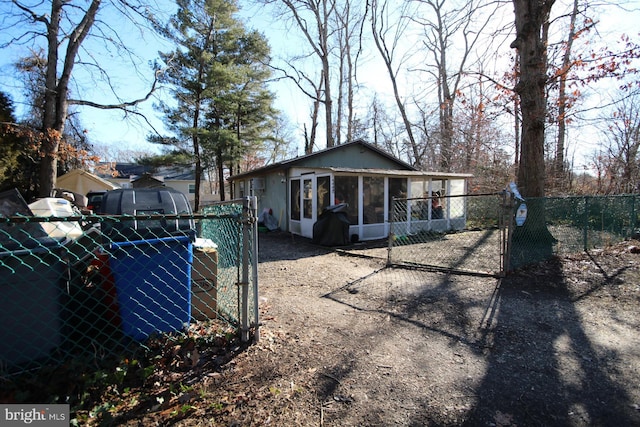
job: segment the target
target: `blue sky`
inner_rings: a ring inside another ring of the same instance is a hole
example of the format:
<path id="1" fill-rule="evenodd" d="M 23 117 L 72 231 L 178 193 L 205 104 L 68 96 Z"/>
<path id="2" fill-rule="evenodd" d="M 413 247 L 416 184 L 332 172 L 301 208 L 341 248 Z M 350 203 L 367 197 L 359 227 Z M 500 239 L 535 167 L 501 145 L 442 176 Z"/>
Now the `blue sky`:
<path id="1" fill-rule="evenodd" d="M 119 35 L 138 56 L 134 59 L 135 67 L 119 57 L 117 52 L 111 52 L 96 44 L 86 45 L 92 53 L 108 64 L 110 78 L 125 100 L 135 99 L 144 95 L 151 82 L 151 70 L 147 63 L 157 58 L 157 51 L 172 49 L 150 32 L 143 34 L 133 26 L 121 20 L 112 20 Z M 125 150 L 156 149 L 144 141 L 151 129 L 141 120 L 124 120 L 122 112 L 82 108 L 80 112 L 82 122 L 92 142 Z M 287 56 L 306 42 L 296 38 L 295 31 L 288 31 L 281 20 L 274 20 L 270 13 L 256 7 L 243 10 L 241 15 L 249 26 L 264 32 L 270 42 L 274 58 Z M 286 114 L 302 139 L 300 128 L 309 116 L 309 103 L 294 85 L 283 82 L 271 86 L 277 97 L 276 106 Z M 2 50 L 0 57 L 0 90 L 12 94 L 20 115 L 22 103 L 19 88 L 12 65 L 19 57 L 27 52 L 22 48 L 14 47 Z M 112 94 L 107 91 L 95 74 L 76 68 L 74 77 L 83 98 L 106 103 L 117 102 Z M 360 83 L 370 91 L 389 95 L 389 85 L 384 69 L 370 56 L 361 64 Z M 607 13 L 600 17 L 603 31 L 607 28 L 615 29 L 614 33 L 627 32 L 637 35 L 639 13 Z M 141 109 L 158 130 L 163 131 L 161 118 L 148 101 Z M 169 0 L 160 0 L 163 10 L 167 15 L 173 11 L 173 3 Z M 9 3 L 3 0 L 0 4 L 0 14 L 4 14 Z M 9 34 L 0 34 L 0 43 L 4 42 Z M 593 138 L 586 137 L 584 143 L 588 144 Z M 640 2 L 634 0 L 633 5 L 637 6 Z M 299 143 L 299 153 L 303 149 Z"/>
<path id="2" fill-rule="evenodd" d="M 110 81 L 116 86 L 121 97 L 127 100 L 143 97 L 151 83 L 152 72 L 147 63 L 156 59 L 158 50 L 168 51 L 172 48 L 151 32 L 142 34 L 132 25 L 120 19 L 112 20 L 119 35 L 138 57 L 134 59 L 136 70 L 132 67 L 131 63 L 108 51 L 99 44 L 86 42 L 84 46 L 108 66 Z M 99 145 L 105 145 L 124 150 L 157 150 L 156 146 L 145 142 L 146 136 L 152 131 L 143 120 L 130 117 L 125 120 L 122 112 L 117 110 L 105 110 L 85 107 L 79 108 L 82 125 L 87 129 L 89 139 Z M 257 6 L 242 9 L 240 15 L 248 27 L 257 29 L 267 36 L 275 57 L 281 57 L 293 54 L 292 49 L 306 42 L 300 38 L 299 44 L 294 41 L 294 34 L 286 29 L 283 20 L 274 20 L 271 14 Z M 285 80 L 271 85 L 273 91 L 276 96 L 276 107 L 286 115 L 295 129 L 300 141 L 298 149 L 301 155 L 303 150 L 302 135 L 302 122 L 308 122 L 310 111 L 310 105 L 306 98 L 296 87 Z M 12 95 L 19 117 L 24 111 L 23 98 L 13 65 L 20 57 L 28 54 L 28 48 L 24 46 L 14 46 L 3 50 L 0 56 L 0 90 Z M 104 82 L 96 82 L 97 74 L 93 73 L 76 66 L 73 76 L 77 86 L 77 92 L 82 98 L 102 103 L 116 103 L 117 101 Z M 163 132 L 162 117 L 152 107 L 153 99 L 138 108 L 159 132 Z M 173 3 L 169 0 L 159 0 L 167 17 L 173 11 Z M 7 2 L 0 2 L 0 13 L 6 13 Z M 377 86 L 386 84 L 386 78 L 374 79 Z M 156 96 L 166 96 L 167 91 L 160 91 Z M 0 35 L 0 43 L 10 34 Z"/>

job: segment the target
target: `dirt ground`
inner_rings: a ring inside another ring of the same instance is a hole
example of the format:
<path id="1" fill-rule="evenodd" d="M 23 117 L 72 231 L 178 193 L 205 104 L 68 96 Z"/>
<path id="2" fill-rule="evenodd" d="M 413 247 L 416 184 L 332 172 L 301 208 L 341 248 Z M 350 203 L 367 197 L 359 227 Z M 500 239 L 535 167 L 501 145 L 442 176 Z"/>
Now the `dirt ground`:
<path id="1" fill-rule="evenodd" d="M 363 253 L 385 257 L 386 249 L 367 249 L 365 245 L 349 248 L 349 254 L 311 245 L 307 240 L 282 233 L 261 234 L 259 244 L 260 310 L 263 322 L 259 343 L 241 352 L 218 372 L 207 375 L 209 400 L 219 404 L 191 412 L 179 425 L 376 426 L 472 425 L 477 426 L 561 426 L 640 425 L 640 258 L 637 241 L 626 242 L 606 250 L 560 258 L 501 279 L 385 268 L 385 260 L 356 256 Z"/>
<path id="2" fill-rule="evenodd" d="M 340 250 L 315 246 L 305 239 L 278 232 L 259 235 L 259 268 L 261 328 L 259 342 L 246 347 L 231 336 L 206 334 L 151 351 L 146 359 L 123 361 L 107 382 L 83 376 L 84 387 L 65 392 L 73 407 L 87 407 L 73 412 L 77 425 L 280 426 L 623 426 L 640 425 L 640 242 L 630 241 L 605 249 L 563 257 L 518 272 L 503 279 L 385 267 L 386 248 L 360 244 Z M 73 367 L 54 376 L 66 379 L 65 387 L 75 382 Z M 91 381 L 108 386 L 91 387 Z"/>

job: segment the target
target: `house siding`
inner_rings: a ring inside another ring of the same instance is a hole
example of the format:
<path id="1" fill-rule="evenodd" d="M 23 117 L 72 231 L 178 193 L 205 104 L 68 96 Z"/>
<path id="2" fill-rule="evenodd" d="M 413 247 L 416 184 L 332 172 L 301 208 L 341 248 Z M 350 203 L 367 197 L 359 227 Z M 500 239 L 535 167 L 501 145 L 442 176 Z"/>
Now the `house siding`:
<path id="1" fill-rule="evenodd" d="M 276 172 L 261 177 L 264 181 L 264 185 L 263 189 L 254 189 L 252 195 L 257 197 L 259 214 L 265 209 L 270 210 L 278 222 L 281 229 L 286 229 L 287 219 L 287 198 L 282 196 L 287 194 L 287 182 L 285 174 Z M 251 189 L 251 179 L 244 180 L 245 189 Z M 247 193 L 243 196 L 251 195 Z"/>
<path id="2" fill-rule="evenodd" d="M 396 170 L 401 169 L 398 163 L 390 159 L 381 156 L 375 152 L 367 149 L 358 144 L 351 146 L 345 146 L 342 150 L 328 151 L 321 156 L 311 157 L 306 159 L 302 159 L 297 163 L 295 167 L 302 168 L 347 167 L 357 169 L 392 169 Z"/>

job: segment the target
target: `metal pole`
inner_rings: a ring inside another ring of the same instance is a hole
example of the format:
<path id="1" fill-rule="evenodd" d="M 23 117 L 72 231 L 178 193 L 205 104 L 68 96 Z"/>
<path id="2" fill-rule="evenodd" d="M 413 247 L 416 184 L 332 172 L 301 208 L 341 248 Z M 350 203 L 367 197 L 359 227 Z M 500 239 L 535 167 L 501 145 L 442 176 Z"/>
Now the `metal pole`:
<path id="1" fill-rule="evenodd" d="M 589 213 L 589 197 L 585 195 L 584 200 L 584 215 L 583 222 L 584 220 L 583 227 L 583 250 L 587 252 L 588 244 L 588 235 Z"/>
<path id="2" fill-rule="evenodd" d="M 396 204 L 395 197 L 392 197 L 390 209 L 389 214 L 389 224 L 390 222 L 389 228 L 388 243 L 387 266 L 391 265 L 391 259 L 393 242 L 395 238 L 394 229 L 395 205 Z"/>
<path id="3" fill-rule="evenodd" d="M 629 218 L 630 230 L 630 234 L 628 237 L 634 238 L 633 237 L 636 233 L 636 223 L 635 216 L 636 218 L 635 209 L 635 202 L 636 198 L 635 194 L 630 196 L 631 200 L 630 219 Z"/>
<path id="4" fill-rule="evenodd" d="M 240 284 L 241 288 L 241 342 L 249 342 L 248 300 L 249 272 L 249 252 L 250 238 L 249 234 L 250 228 L 250 197 L 243 197 L 242 229 L 242 275 Z"/>
<path id="5" fill-rule="evenodd" d="M 515 198 L 513 194 L 509 194 L 505 192 L 504 199 L 504 214 L 506 218 L 505 224 L 507 229 L 506 236 L 506 241 L 503 259 L 503 271 L 502 276 L 506 275 L 511 270 L 510 261 L 513 239 L 513 230 L 515 226 Z"/>
<path id="6" fill-rule="evenodd" d="M 251 259 L 252 267 L 253 295 L 255 328 L 254 335 L 255 342 L 258 342 L 260 338 L 260 333 L 259 328 L 260 324 L 259 311 L 259 297 L 258 264 L 258 223 L 257 219 L 258 215 L 257 198 L 256 196 L 252 196 L 251 201 L 251 227 L 253 240 L 252 245 L 252 255 Z"/>
<path id="7" fill-rule="evenodd" d="M 507 249 L 506 245 L 507 241 L 506 236 L 506 225 L 505 221 L 506 213 L 506 192 L 503 192 L 500 201 L 500 206 L 498 210 L 498 228 L 500 232 L 500 269 L 499 273 L 501 277 L 504 277 L 506 269 L 506 253 Z"/>

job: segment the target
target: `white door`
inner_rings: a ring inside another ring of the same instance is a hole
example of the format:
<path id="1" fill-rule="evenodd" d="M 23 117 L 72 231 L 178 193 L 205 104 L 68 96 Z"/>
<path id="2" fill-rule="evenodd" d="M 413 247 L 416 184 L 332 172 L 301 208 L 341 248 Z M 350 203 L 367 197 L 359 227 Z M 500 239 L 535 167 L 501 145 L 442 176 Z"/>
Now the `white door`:
<path id="1" fill-rule="evenodd" d="M 302 209 L 301 216 L 301 234 L 306 237 L 311 238 L 313 237 L 313 224 L 317 221 L 316 212 L 316 201 L 314 196 L 316 189 L 315 175 L 307 175 L 302 177 L 301 205 Z"/>

